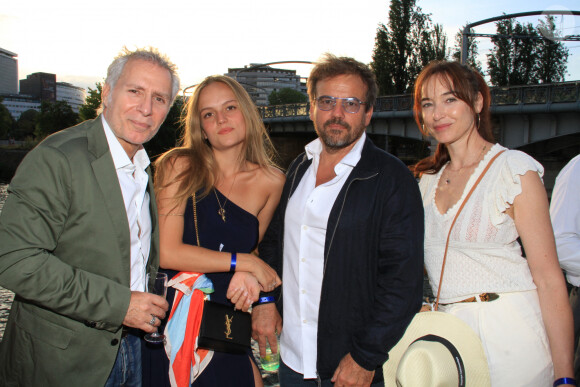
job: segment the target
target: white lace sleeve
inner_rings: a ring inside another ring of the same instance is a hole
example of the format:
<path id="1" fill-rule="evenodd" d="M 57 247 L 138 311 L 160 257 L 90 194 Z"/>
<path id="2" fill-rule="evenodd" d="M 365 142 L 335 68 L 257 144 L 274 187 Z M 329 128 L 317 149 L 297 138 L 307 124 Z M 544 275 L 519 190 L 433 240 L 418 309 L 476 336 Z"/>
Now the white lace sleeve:
<path id="1" fill-rule="evenodd" d="M 541 179 L 544 173 L 544 169 L 542 165 L 530 156 L 520 151 L 512 150 L 508 150 L 498 159 L 496 168 L 497 178 L 492 190 L 493 194 L 488 197 L 496 211 L 491 211 L 491 220 L 493 224 L 497 225 L 503 222 L 505 218 L 504 212 L 513 204 L 515 197 L 519 195 L 522 191 L 521 184 L 521 176 L 525 175 L 528 171 L 536 171 Z"/>

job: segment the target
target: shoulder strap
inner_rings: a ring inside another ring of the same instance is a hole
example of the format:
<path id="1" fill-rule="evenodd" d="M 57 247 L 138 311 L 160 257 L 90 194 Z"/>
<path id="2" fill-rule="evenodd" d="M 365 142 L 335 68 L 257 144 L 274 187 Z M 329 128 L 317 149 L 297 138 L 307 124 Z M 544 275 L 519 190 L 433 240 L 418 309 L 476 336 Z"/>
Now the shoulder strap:
<path id="1" fill-rule="evenodd" d="M 196 235 L 197 245 L 200 246 L 200 244 L 198 228 L 197 214 L 196 207 L 196 193 L 194 192 L 192 196 L 193 206 L 194 221 L 195 231 Z"/>
<path id="2" fill-rule="evenodd" d="M 488 163 L 486 167 L 482 172 L 472 187 L 463 201 L 456 214 L 452 222 L 448 233 L 445 247 L 441 273 L 440 278 L 434 310 L 438 310 L 439 301 L 444 271 L 449 244 L 451 232 L 456 221 L 458 217 L 465 205 L 468 200 L 482 179 L 493 163 L 505 150 L 502 150 L 493 157 Z"/>

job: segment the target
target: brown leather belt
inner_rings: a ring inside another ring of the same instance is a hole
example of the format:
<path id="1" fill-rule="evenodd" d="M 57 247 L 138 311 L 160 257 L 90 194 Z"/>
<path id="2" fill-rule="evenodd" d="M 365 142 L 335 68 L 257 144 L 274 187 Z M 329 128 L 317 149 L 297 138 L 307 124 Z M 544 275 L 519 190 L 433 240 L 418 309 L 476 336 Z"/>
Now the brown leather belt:
<path id="1" fill-rule="evenodd" d="M 478 297 L 479 298 L 481 302 L 490 302 L 495 300 L 499 298 L 500 296 L 499 294 L 495 293 L 482 293 L 481 295 L 475 296 L 459 301 L 453 302 L 454 303 L 443 304 L 445 303 L 440 303 L 440 305 L 448 305 L 458 303 L 464 303 L 475 302 L 477 301 L 476 297 Z"/>

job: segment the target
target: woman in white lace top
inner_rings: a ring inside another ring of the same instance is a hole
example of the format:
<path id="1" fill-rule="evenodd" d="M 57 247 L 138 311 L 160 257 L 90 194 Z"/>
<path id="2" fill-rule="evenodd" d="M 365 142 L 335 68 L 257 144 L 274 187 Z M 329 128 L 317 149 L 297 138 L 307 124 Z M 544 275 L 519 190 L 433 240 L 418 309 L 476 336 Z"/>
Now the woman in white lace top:
<path id="1" fill-rule="evenodd" d="M 481 75 L 456 62 L 434 62 L 425 68 L 417 79 L 415 87 L 415 119 L 425 134 L 434 137 L 439 143 L 435 154 L 419 162 L 414 169 L 419 178 L 425 211 L 425 264 L 434 295 L 438 291 L 446 240 L 453 220 L 467 194 L 492 158 L 503 150 L 486 173 L 460 213 L 452 230 L 441 289 L 439 310 L 455 315 L 468 323 L 481 338 L 486 354 L 493 386 L 533 386 L 566 385 L 572 382 L 572 317 L 563 276 L 558 264 L 554 239 L 549 217 L 547 196 L 541 178 L 544 168 L 526 153 L 509 150 L 493 142 L 489 112 L 490 92 Z M 517 240 L 519 236 L 527 253 L 524 259 Z"/>

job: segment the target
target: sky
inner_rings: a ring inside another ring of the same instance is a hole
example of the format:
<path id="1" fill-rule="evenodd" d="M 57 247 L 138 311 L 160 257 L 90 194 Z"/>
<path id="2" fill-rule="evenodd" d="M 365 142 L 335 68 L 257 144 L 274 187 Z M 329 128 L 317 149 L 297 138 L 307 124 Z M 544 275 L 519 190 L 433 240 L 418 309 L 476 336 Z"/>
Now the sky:
<path id="1" fill-rule="evenodd" d="M 19 80 L 34 72 L 56 73 L 58 82 L 68 82 L 78 86 L 95 88 L 95 83 L 104 79 L 108 65 L 124 46 L 130 49 L 152 45 L 169 56 L 177 66 L 183 88 L 196 84 L 209 75 L 226 73 L 228 69 L 258 63 L 285 61 L 315 61 L 325 52 L 353 57 L 365 63 L 370 63 L 377 29 L 381 23 L 387 24 L 390 0 L 298 0 L 288 1 L 266 0 L 101 0 L 95 3 L 76 0 L 5 0 L 0 8 L 0 47 L 18 54 Z M 432 21 L 442 25 L 448 36 L 448 46 L 453 46 L 455 34 L 466 24 L 506 14 L 530 11 L 557 10 L 580 10 L 580 0 L 490 0 L 482 1 L 460 0 L 417 0 L 418 6 L 431 15 Z M 580 41 L 565 43 L 570 51 L 567 80 L 580 80 Z M 580 17 L 566 16 L 558 23 L 564 35 L 580 35 Z M 308 76 L 311 65 L 284 64 L 273 67 L 295 69 L 303 78 Z M 491 46 L 488 38 L 479 38 L 479 54 L 484 55 Z M 476 27 L 476 33 L 495 33 L 495 24 Z M 540 16 L 517 20 L 536 23 Z"/>

